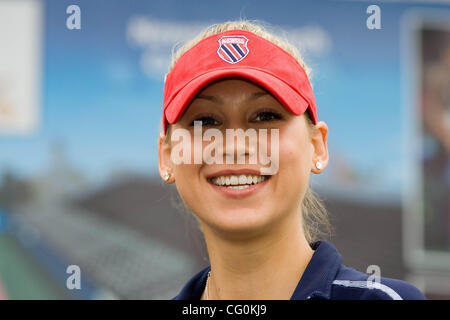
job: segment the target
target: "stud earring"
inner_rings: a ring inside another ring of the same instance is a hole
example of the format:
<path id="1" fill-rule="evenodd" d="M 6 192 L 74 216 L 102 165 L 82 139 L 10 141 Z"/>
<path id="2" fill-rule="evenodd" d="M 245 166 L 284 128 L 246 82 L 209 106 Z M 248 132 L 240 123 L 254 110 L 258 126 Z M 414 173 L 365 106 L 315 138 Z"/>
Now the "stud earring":
<path id="1" fill-rule="evenodd" d="M 166 171 L 163 175 L 163 179 L 166 181 L 168 181 L 170 178 L 170 174 L 167 172 Z"/>
<path id="2" fill-rule="evenodd" d="M 315 164 L 316 168 L 319 170 L 323 169 L 322 168 L 322 163 L 319 161 L 318 160 Z"/>

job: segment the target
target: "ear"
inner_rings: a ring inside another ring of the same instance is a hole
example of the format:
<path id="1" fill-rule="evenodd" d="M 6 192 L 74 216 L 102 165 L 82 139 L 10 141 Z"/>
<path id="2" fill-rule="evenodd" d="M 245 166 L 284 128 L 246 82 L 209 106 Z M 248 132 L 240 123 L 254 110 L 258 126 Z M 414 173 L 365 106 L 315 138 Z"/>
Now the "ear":
<path id="1" fill-rule="evenodd" d="M 311 133 L 311 142 L 313 147 L 313 151 L 311 169 L 312 172 L 318 174 L 322 172 L 326 167 L 328 163 L 329 156 L 328 152 L 327 143 L 328 128 L 325 122 L 320 121 L 314 126 L 316 127 Z M 320 162 L 322 167 L 319 170 L 316 166 L 316 162 Z"/>
<path id="2" fill-rule="evenodd" d="M 164 182 L 169 183 L 174 183 L 175 181 L 175 177 L 174 179 L 173 174 L 172 163 L 170 158 L 171 152 L 171 146 L 166 140 L 165 142 L 165 137 L 163 133 L 161 133 L 158 142 L 158 152 L 159 168 L 159 172 L 161 177 Z M 170 175 L 168 179 L 165 179 L 166 174 Z"/>

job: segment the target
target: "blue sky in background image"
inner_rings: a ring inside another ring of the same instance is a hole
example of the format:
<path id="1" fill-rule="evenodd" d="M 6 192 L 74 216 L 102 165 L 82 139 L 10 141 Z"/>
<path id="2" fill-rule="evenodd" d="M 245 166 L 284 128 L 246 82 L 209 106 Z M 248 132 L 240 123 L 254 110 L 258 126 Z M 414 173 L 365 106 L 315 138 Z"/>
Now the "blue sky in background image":
<path id="1" fill-rule="evenodd" d="M 146 174 L 157 174 L 157 139 L 160 125 L 163 90 L 163 71 L 155 66 L 165 65 L 163 57 L 170 58 L 170 48 L 162 38 L 153 43 L 163 43 L 159 49 L 138 44 L 130 33 L 131 22 L 142 17 L 163 27 L 167 24 L 191 26 L 193 31 L 197 26 L 237 19 L 241 17 L 261 20 L 287 31 L 309 27 L 318 30 L 322 40 L 311 45 L 311 51 L 304 50 L 304 58 L 313 70 L 312 80 L 317 102 L 319 118 L 329 125 L 330 171 L 334 161 L 344 163 L 362 177 L 369 177 L 373 186 L 397 193 L 401 187 L 402 178 L 399 170 L 405 158 L 402 147 L 402 103 L 400 26 L 403 14 L 413 7 L 438 8 L 449 11 L 449 6 L 377 2 L 381 9 L 382 30 L 369 30 L 366 26 L 366 8 L 373 2 L 357 1 L 153 1 L 88 0 L 84 1 L 46 0 L 44 4 L 44 14 L 41 121 L 39 129 L 31 136 L 0 136 L 0 172 L 8 168 L 24 176 L 37 174 L 48 165 L 49 146 L 56 140 L 64 142 L 69 160 L 93 181 L 103 178 L 116 168 L 127 168 Z M 66 25 L 66 7 L 75 3 L 81 7 L 81 30 L 67 30 Z"/>

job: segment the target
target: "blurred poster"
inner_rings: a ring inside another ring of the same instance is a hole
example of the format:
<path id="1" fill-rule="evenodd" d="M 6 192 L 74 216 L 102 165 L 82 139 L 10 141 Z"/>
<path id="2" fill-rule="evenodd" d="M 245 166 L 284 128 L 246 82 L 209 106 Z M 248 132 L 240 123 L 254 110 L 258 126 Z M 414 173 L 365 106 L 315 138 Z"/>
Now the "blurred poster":
<path id="1" fill-rule="evenodd" d="M 424 225 L 424 245 L 426 250 L 433 250 L 450 252 L 450 25 L 444 26 L 428 26 L 424 24 L 420 31 L 421 55 L 420 67 L 421 73 L 421 87 L 422 97 L 421 101 L 422 151 L 422 166 Z"/>
<path id="2" fill-rule="evenodd" d="M 41 50 L 40 52 L 42 27 L 41 12 L 41 2 L 36 0 L 0 0 L 0 135 L 9 134 L 30 134 L 37 128 L 40 93 Z"/>
<path id="3" fill-rule="evenodd" d="M 404 245 L 407 263 L 413 270 L 429 270 L 450 272 L 450 12 L 439 12 L 426 11 L 412 13 L 405 21 L 403 35 L 405 39 L 403 48 L 405 61 L 404 78 L 406 85 L 405 113 L 406 141 L 409 162 L 407 166 L 407 176 L 405 189 L 404 224 Z"/>

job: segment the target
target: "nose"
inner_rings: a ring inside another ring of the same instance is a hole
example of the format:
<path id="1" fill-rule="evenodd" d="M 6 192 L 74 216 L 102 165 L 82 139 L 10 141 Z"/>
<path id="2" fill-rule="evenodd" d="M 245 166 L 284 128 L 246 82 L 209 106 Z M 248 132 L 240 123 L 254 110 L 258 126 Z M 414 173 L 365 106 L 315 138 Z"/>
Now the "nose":
<path id="1" fill-rule="evenodd" d="M 225 138 L 225 155 L 227 164 L 247 164 L 257 164 L 257 145 L 258 139 L 256 130 L 251 128 L 246 130 L 239 128 L 232 128 L 230 129 L 226 129 Z"/>

